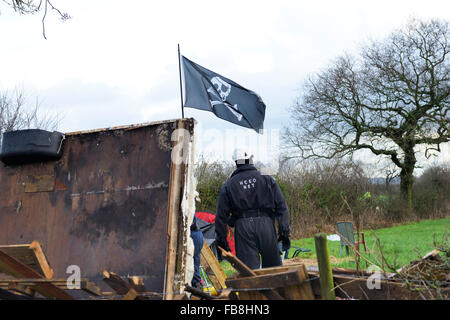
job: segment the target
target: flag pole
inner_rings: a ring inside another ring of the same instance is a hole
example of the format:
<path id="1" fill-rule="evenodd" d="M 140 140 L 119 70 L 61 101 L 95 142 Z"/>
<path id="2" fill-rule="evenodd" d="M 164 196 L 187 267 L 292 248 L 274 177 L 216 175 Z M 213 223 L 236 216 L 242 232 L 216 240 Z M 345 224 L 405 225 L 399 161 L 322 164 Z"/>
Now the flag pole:
<path id="1" fill-rule="evenodd" d="M 181 61 L 180 50 L 180 46 L 178 43 L 178 53 L 179 71 L 179 76 L 180 88 L 181 104 L 182 118 L 184 118 L 184 114 L 183 97 L 182 83 L 181 68 Z"/>

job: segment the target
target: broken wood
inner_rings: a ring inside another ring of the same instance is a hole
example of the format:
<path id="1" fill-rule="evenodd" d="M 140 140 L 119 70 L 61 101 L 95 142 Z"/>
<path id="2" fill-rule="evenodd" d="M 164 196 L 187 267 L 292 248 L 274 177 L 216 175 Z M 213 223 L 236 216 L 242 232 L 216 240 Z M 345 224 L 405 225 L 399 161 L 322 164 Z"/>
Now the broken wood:
<path id="1" fill-rule="evenodd" d="M 49 279 L 27 278 L 23 278 L 19 279 L 0 279 L 0 289 L 6 289 L 14 284 L 21 285 L 32 288 L 40 283 L 50 283 L 64 290 L 72 290 L 67 287 L 67 279 L 61 278 L 63 279 Z M 102 295 L 100 288 L 96 286 L 93 282 L 91 282 L 87 279 L 80 279 L 80 289 L 85 291 L 93 295 L 98 296 Z"/>
<path id="2" fill-rule="evenodd" d="M 0 300 L 44 300 L 45 298 L 38 297 L 26 295 L 18 293 L 15 293 L 15 291 L 8 290 L 2 289 L 0 287 Z"/>
<path id="3" fill-rule="evenodd" d="M 143 294 L 155 294 L 153 293 L 149 293 L 145 292 L 145 288 L 143 287 L 143 283 L 142 278 L 138 277 L 130 277 L 127 282 L 118 275 L 113 272 L 111 272 L 104 270 L 103 273 L 104 278 L 103 279 L 118 295 L 123 295 L 122 300 L 126 300 L 147 299 Z"/>
<path id="4" fill-rule="evenodd" d="M 128 282 L 133 289 L 137 291 L 135 292 L 145 292 L 146 290 L 146 289 L 143 282 L 143 278 L 138 276 L 130 276 L 132 277 L 128 277 Z"/>
<path id="5" fill-rule="evenodd" d="M 113 272 L 109 272 L 105 270 L 103 272 L 104 279 L 102 280 L 109 285 L 117 294 L 121 295 L 125 295 L 132 289 L 133 289 L 131 285 L 129 283 Z"/>
<path id="6" fill-rule="evenodd" d="M 277 274 L 272 274 L 258 275 L 247 277 L 243 277 L 232 279 L 228 279 L 226 282 L 227 286 L 235 289 L 270 288 L 279 288 L 294 285 L 302 284 L 301 275 L 299 274 L 299 270 L 292 270 Z"/>
<path id="7" fill-rule="evenodd" d="M 201 252 L 201 264 L 204 270 L 215 289 L 218 294 L 226 287 L 225 281 L 226 279 L 226 275 L 207 243 L 205 239 Z"/>
<path id="8" fill-rule="evenodd" d="M 233 267 L 243 276 L 256 276 L 256 273 L 246 265 L 239 259 L 231 253 L 226 251 L 220 247 L 218 247 L 221 252 L 223 257 L 232 264 Z M 262 290 L 261 293 L 265 295 L 268 299 L 277 300 L 284 300 L 284 298 L 278 293 L 274 290 L 272 289 L 268 289 L 270 290 Z"/>
<path id="9" fill-rule="evenodd" d="M 53 270 L 50 265 L 45 255 L 39 242 L 34 240 L 31 244 L 9 245 L 4 245 L 0 246 L 0 250 L 31 268 L 35 270 L 46 278 L 50 280 L 53 276 Z"/>
<path id="10" fill-rule="evenodd" d="M 333 281 L 335 286 L 335 290 L 336 297 L 348 299 L 365 300 L 419 300 L 423 299 L 418 292 L 415 292 L 405 287 L 401 281 L 384 278 L 381 273 L 371 279 L 367 276 L 359 276 L 357 270 L 353 270 L 353 275 L 351 275 L 351 269 L 346 269 L 344 274 L 339 274 L 333 268 Z M 309 275 L 313 280 L 310 282 L 315 296 L 321 297 L 321 290 L 318 271 L 310 267 L 308 270 Z M 450 290 L 446 290 L 449 288 L 442 288 L 442 295 L 445 296 L 450 297 Z M 374 285 L 374 281 L 377 281 L 376 286 Z M 368 282 L 370 286 L 369 290 Z M 375 274 L 370 275 L 374 276 Z"/>
<path id="11" fill-rule="evenodd" d="M 43 279 L 43 276 L 35 270 L 26 265 L 7 254 L 0 249 L 0 272 L 2 272 L 13 276 L 17 278 L 34 278 Z M 53 299 L 74 300 L 74 298 L 65 291 L 50 283 L 40 283 L 36 285 L 35 290 L 41 294 L 45 297 Z"/>
<path id="12" fill-rule="evenodd" d="M 7 290 L 13 291 L 32 297 L 35 295 L 35 290 L 27 286 L 20 283 L 16 283 L 13 282 L 9 283 L 8 282 Z"/>
<path id="13" fill-rule="evenodd" d="M 274 267 L 254 270 L 256 277 L 248 277 L 230 276 L 227 280 L 227 287 L 238 291 L 239 298 L 243 300 L 262 300 L 267 298 L 261 294 L 260 290 L 264 288 L 274 288 L 284 299 L 293 300 L 311 300 L 315 299 L 308 277 L 305 266 L 301 264 L 287 266 Z"/>

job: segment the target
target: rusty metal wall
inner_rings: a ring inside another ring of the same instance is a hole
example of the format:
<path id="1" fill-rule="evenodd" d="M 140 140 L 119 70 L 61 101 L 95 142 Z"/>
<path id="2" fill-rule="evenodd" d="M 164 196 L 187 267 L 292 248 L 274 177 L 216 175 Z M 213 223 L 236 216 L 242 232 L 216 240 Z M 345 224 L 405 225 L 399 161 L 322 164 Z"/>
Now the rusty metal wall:
<path id="1" fill-rule="evenodd" d="M 123 276 L 132 275 L 144 276 L 144 285 L 148 291 L 163 292 L 167 243 L 168 203 L 171 166 L 171 136 L 177 122 L 169 121 L 141 126 L 72 134 L 67 134 L 63 146 L 63 155 L 60 161 L 7 167 L 0 162 L 0 245 L 31 243 L 34 239 L 40 242 L 54 271 L 54 278 L 67 278 L 66 269 L 69 265 L 79 265 L 82 277 L 91 279 L 104 290 L 111 291 L 102 281 L 102 270 L 109 270 Z"/>

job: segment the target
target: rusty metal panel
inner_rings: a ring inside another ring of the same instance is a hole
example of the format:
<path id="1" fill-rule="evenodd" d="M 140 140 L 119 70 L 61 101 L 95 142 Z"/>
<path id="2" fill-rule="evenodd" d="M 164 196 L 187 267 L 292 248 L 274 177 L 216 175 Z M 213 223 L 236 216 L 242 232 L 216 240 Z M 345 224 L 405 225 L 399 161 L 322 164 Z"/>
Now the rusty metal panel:
<path id="1" fill-rule="evenodd" d="M 102 270 L 110 270 L 122 276 L 132 275 L 143 277 L 147 291 L 163 292 L 166 263 L 169 189 L 172 165 L 171 160 L 172 141 L 171 134 L 177 127 L 177 120 L 159 123 L 67 134 L 63 146 L 63 155 L 59 161 L 15 166 L 0 165 L 0 245 L 29 243 L 35 239 L 40 242 L 54 271 L 54 278 L 67 278 L 66 270 L 69 265 L 76 265 L 80 267 L 82 278 L 89 278 L 104 290 L 111 291 L 102 281 Z"/>

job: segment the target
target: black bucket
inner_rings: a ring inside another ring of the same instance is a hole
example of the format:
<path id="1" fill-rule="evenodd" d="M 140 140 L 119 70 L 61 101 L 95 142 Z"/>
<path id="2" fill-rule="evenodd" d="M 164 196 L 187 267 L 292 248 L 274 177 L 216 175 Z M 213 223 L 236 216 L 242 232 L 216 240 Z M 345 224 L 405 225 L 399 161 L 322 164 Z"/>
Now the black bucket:
<path id="1" fill-rule="evenodd" d="M 51 132 L 39 129 L 27 129 L 25 130 L 21 130 L 5 132 L 2 135 L 2 142 L 0 154 L 0 160 L 7 165 L 13 165 L 38 162 L 51 161 L 59 160 L 61 157 L 61 152 L 62 142 L 65 135 L 57 131 Z"/>

